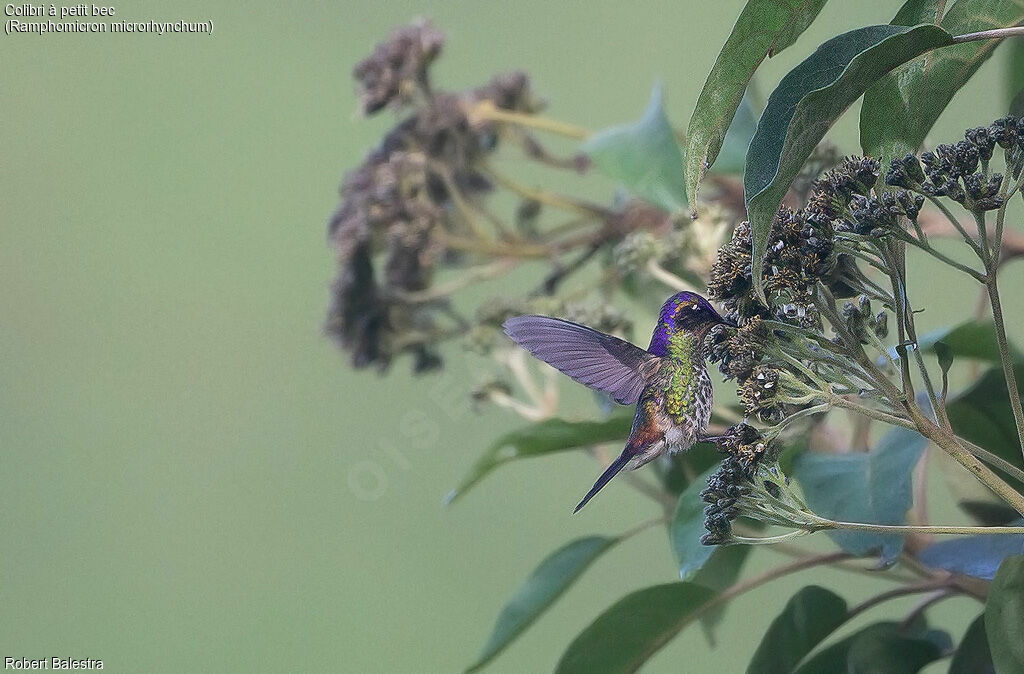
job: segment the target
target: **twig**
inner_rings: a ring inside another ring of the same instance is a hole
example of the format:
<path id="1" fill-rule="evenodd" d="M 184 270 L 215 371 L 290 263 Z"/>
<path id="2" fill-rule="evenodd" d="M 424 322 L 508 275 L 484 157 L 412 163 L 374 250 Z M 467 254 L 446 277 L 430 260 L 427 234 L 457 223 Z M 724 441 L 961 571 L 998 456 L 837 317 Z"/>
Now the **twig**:
<path id="1" fill-rule="evenodd" d="M 1019 36 L 1024 36 L 1024 27 L 1008 27 L 988 30 L 954 36 L 952 41 L 955 44 L 966 42 L 994 39 L 1001 39 L 1006 37 Z"/>
<path id="2" fill-rule="evenodd" d="M 1019 445 L 1024 456 L 1024 413 L 1017 384 L 1015 370 L 1006 334 L 1002 309 L 998 288 L 996 271 L 994 266 L 990 271 L 986 286 L 988 290 L 1002 367 L 1011 407 L 1015 421 Z"/>
<path id="3" fill-rule="evenodd" d="M 491 263 L 469 268 L 461 271 L 459 276 L 447 283 L 434 286 L 426 290 L 410 292 L 395 291 L 396 295 L 401 301 L 412 304 L 424 303 L 443 298 L 478 281 L 497 277 L 512 269 L 517 263 L 512 259 L 501 259 Z"/>
<path id="4" fill-rule="evenodd" d="M 508 123 L 558 134 L 581 142 L 590 136 L 590 132 L 578 126 L 539 116 L 516 112 L 497 108 L 492 100 L 482 100 L 467 108 L 466 113 L 472 121 L 492 121 Z"/>
<path id="5" fill-rule="evenodd" d="M 949 590 L 951 584 L 947 578 L 943 578 L 914 584 L 910 584 L 891 589 L 869 598 L 849 609 L 847 613 L 847 621 L 876 606 L 892 599 L 913 594 L 918 594 L 940 589 Z"/>
<path id="6" fill-rule="evenodd" d="M 650 275 L 670 288 L 676 291 L 682 291 L 687 290 L 692 291 L 696 291 L 695 287 L 683 279 L 665 269 L 658 263 L 656 259 L 652 258 L 648 262 L 645 268 Z"/>
<path id="7" fill-rule="evenodd" d="M 1011 475 L 1024 485 L 1024 471 L 1008 461 L 968 440 L 957 435 L 957 439 L 962 443 L 967 446 L 969 450 L 981 459 L 993 466 Z"/>
<path id="8" fill-rule="evenodd" d="M 938 602 L 950 597 L 957 596 L 958 592 L 949 588 L 944 588 L 935 592 L 915 606 L 900 623 L 900 630 L 906 630 L 919 618 L 923 615 L 926 610 Z M 968 596 L 975 596 L 969 594 L 968 592 Z"/>
<path id="9" fill-rule="evenodd" d="M 1024 534 L 1024 527 L 998 526 L 986 527 L 966 526 L 926 525 L 883 525 L 854 522 L 831 521 L 832 526 L 821 525 L 823 529 L 845 529 L 906 535 L 915 533 L 922 534 L 947 535 L 1002 535 L 1011 534 L 1015 535 Z"/>
<path id="10" fill-rule="evenodd" d="M 525 199 L 531 199 L 545 205 L 579 214 L 583 216 L 607 219 L 612 213 L 606 208 L 580 200 L 555 194 L 541 190 L 528 188 L 496 169 L 492 165 L 485 163 L 482 167 L 485 172 L 499 184 Z"/>
<path id="11" fill-rule="evenodd" d="M 665 524 L 668 520 L 664 517 L 659 517 L 657 518 L 653 518 L 640 523 L 623 532 L 617 537 L 617 541 L 621 542 L 634 536 L 635 535 L 655 526 Z"/>

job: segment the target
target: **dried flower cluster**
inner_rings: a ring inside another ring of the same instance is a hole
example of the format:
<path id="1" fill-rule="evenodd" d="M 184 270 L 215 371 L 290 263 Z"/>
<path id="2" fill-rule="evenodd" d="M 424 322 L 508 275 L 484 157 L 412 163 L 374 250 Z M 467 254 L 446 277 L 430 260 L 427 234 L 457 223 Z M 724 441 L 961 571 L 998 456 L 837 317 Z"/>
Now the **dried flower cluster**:
<path id="1" fill-rule="evenodd" d="M 711 361 L 719 364 L 719 369 L 727 379 L 737 379 L 738 394 L 748 416 L 755 416 L 766 422 L 776 422 L 782 418 L 785 410 L 778 395 L 782 389 L 779 369 L 765 363 L 769 356 L 769 349 L 778 339 L 759 316 L 747 320 L 739 329 L 733 329 L 721 324 L 711 329 L 705 342 L 705 351 Z"/>
<path id="2" fill-rule="evenodd" d="M 387 106 L 397 107 L 411 102 L 416 94 L 429 92 L 428 68 L 441 53 L 445 39 L 443 34 L 427 21 L 422 20 L 395 30 L 387 41 L 378 44 L 372 55 L 358 64 L 353 71 L 353 76 L 361 85 L 361 101 L 364 114 L 372 114 Z"/>
<path id="3" fill-rule="evenodd" d="M 342 183 L 340 205 L 330 220 L 328 232 L 339 262 L 326 328 L 351 355 L 355 368 L 374 364 L 384 369 L 401 350 L 415 354 L 415 370 L 422 371 L 441 364 L 430 345 L 436 334 L 445 332 L 437 321 L 448 312 L 441 302 L 421 301 L 415 294 L 430 287 L 433 272 L 440 263 L 458 264 L 461 255 L 446 240 L 469 230 L 465 213 L 457 208 L 457 202 L 471 202 L 490 190 L 490 183 L 481 170 L 481 162 L 498 147 L 498 133 L 493 124 L 472 121 L 466 111 L 483 100 L 503 110 L 534 111 L 537 107 L 526 74 L 515 72 L 497 76 L 490 83 L 467 92 L 435 92 L 429 84 L 429 67 L 441 53 L 445 37 L 427 21 L 398 29 L 353 71 L 361 87 L 360 98 L 365 115 L 385 109 L 410 112 Z M 377 271 L 379 255 L 384 256 L 383 273 Z"/>
<path id="4" fill-rule="evenodd" d="M 531 133 L 534 128 L 551 129 L 550 124 L 535 124 L 542 105 L 532 93 L 528 76 L 518 71 L 498 75 L 481 87 L 446 92 L 431 81 L 431 70 L 444 49 L 444 35 L 426 20 L 397 29 L 354 69 L 362 113 L 370 116 L 388 109 L 398 117 L 379 145 L 341 182 L 340 203 L 330 220 L 328 232 L 339 266 L 325 328 L 350 356 L 353 366 L 386 369 L 401 352 L 411 354 L 417 373 L 440 366 L 439 345 L 446 340 L 467 338 L 470 347 L 486 353 L 497 344 L 501 320 L 514 313 L 539 313 L 563 317 L 622 334 L 625 325 L 609 302 L 620 289 L 637 296 L 653 291 L 649 284 L 698 283 L 707 273 L 734 219 L 731 211 L 709 202 L 700 220 L 683 223 L 648 202 L 632 197 L 612 207 L 526 185 L 504 171 L 499 152 L 510 146 L 541 171 L 587 172 L 591 164 L 584 154 L 562 157 L 549 153 Z M 517 298 L 505 297 L 485 305 L 476 313 L 452 301 L 455 293 L 480 281 L 505 275 L 527 260 L 542 261 L 551 267 L 543 281 Z M 580 291 L 570 289 L 572 300 L 558 298 L 567 278 L 594 261 L 601 278 Z M 512 214 L 503 213 L 511 196 Z"/>

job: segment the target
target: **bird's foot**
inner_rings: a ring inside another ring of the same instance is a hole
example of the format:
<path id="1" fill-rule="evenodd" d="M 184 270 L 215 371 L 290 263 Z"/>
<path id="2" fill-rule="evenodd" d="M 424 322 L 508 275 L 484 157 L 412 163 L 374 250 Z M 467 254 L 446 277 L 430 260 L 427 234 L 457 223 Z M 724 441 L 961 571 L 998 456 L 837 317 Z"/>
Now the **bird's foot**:
<path id="1" fill-rule="evenodd" d="M 730 439 L 730 436 L 726 435 L 722 435 L 718 436 L 703 436 L 697 441 L 702 442 L 709 442 L 713 443 L 717 445 Z"/>

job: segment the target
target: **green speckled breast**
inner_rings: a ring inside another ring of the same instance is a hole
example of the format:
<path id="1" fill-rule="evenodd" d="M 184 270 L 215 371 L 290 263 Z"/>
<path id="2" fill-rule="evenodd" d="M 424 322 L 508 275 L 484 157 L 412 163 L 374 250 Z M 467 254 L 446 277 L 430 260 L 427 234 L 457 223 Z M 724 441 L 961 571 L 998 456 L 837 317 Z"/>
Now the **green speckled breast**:
<path id="1" fill-rule="evenodd" d="M 668 359 L 662 371 L 663 377 L 665 411 L 671 416 L 674 423 L 692 432 L 701 432 L 709 421 L 712 395 L 712 388 L 698 340 L 690 334 L 682 333 L 670 337 L 668 352 Z"/>

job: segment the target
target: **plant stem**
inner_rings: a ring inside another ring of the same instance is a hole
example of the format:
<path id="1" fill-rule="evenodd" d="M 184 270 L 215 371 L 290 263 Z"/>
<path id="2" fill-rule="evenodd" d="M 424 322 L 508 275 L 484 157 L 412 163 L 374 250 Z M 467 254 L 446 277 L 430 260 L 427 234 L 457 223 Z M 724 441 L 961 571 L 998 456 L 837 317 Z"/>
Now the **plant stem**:
<path id="1" fill-rule="evenodd" d="M 892 276 L 894 295 L 903 308 L 903 321 L 905 328 L 907 341 L 913 342 L 914 356 L 927 392 L 933 414 L 940 420 L 946 418 L 943 407 L 944 401 L 938 400 L 933 385 L 917 344 L 917 338 L 913 311 L 907 296 L 905 247 L 894 246 L 886 248 L 886 255 L 891 267 L 896 273 Z M 900 355 L 902 360 L 906 358 L 906 347 Z M 908 399 L 908 404 L 917 405 L 916 400 Z"/>
<path id="2" fill-rule="evenodd" d="M 1024 455 L 1024 415 L 1013 363 L 1006 334 L 997 282 L 996 265 L 991 265 L 986 286 L 988 290 L 1002 367 L 1009 398 L 1015 421 L 1021 451 Z"/>
<path id="3" fill-rule="evenodd" d="M 484 120 L 509 123 L 554 133 L 569 138 L 580 141 L 585 140 L 590 136 L 590 132 L 578 126 L 539 116 L 510 111 L 497 108 L 491 100 L 484 100 L 471 107 L 466 111 L 468 116 L 474 120 Z"/>
<path id="4" fill-rule="evenodd" d="M 438 232 L 438 238 L 445 246 L 453 249 L 490 255 L 523 258 L 550 258 L 558 252 L 554 249 L 547 246 L 524 243 L 508 243 L 482 240 L 454 235 L 447 232 Z"/>
<path id="5" fill-rule="evenodd" d="M 1006 212 L 1009 201 L 1014 194 L 1022 187 L 1022 181 L 1019 181 L 1010 188 L 1005 181 L 1001 191 L 1001 193 L 1004 199 L 1003 203 L 997 212 L 995 230 L 992 245 L 992 258 L 997 268 L 1000 263 Z"/>
<path id="6" fill-rule="evenodd" d="M 733 535 L 732 540 L 735 544 L 752 545 L 769 545 L 774 546 L 788 540 L 808 535 L 813 532 L 801 529 L 799 529 L 783 534 L 768 536 L 745 536 Z"/>
<path id="7" fill-rule="evenodd" d="M 934 196 L 928 195 L 928 200 L 945 215 L 946 218 L 961 235 L 966 243 L 973 249 L 980 259 L 984 260 L 979 244 L 968 234 L 966 230 L 960 222 L 941 200 Z"/>
<path id="8" fill-rule="evenodd" d="M 885 395 L 891 402 L 895 404 L 904 400 L 905 396 L 885 375 L 866 354 L 859 341 L 848 330 L 836 310 L 836 302 L 831 292 L 824 284 L 819 282 L 816 288 L 818 299 L 815 303 L 819 310 L 828 320 L 833 329 L 840 337 L 861 368 L 871 384 Z M 897 307 L 901 302 L 897 301 Z"/>
<path id="9" fill-rule="evenodd" d="M 788 564 L 777 567 L 752 578 L 738 582 L 729 587 L 698 608 L 695 612 L 690 614 L 686 622 L 680 625 L 680 629 L 687 623 L 714 607 L 727 602 L 747 592 L 784 576 L 813 567 L 851 559 L 853 555 L 843 552 L 834 552 L 798 559 Z"/>
<path id="10" fill-rule="evenodd" d="M 900 623 L 900 630 L 904 630 L 911 626 L 915 621 L 923 615 L 928 608 L 937 603 L 943 600 L 951 597 L 958 596 L 959 592 L 951 588 L 941 588 L 919 603 L 914 607 Z M 966 592 L 966 594 L 977 599 L 979 598 Z"/>
<path id="11" fill-rule="evenodd" d="M 792 422 L 801 418 L 828 411 L 831 406 L 828 402 L 801 409 L 787 417 L 771 428 L 772 431 L 780 431 Z"/>
<path id="12" fill-rule="evenodd" d="M 892 599 L 913 594 L 918 594 L 943 589 L 948 589 L 950 584 L 948 579 L 942 578 L 903 586 L 891 589 L 869 598 L 849 609 L 846 616 L 848 620 L 880 604 Z"/>
<path id="13" fill-rule="evenodd" d="M 444 298 L 481 280 L 491 279 L 501 275 L 512 269 L 516 264 L 516 260 L 508 258 L 503 258 L 494 262 L 464 269 L 460 272 L 459 276 L 444 284 L 440 284 L 425 290 L 406 292 L 402 292 L 398 295 L 401 300 L 410 304 L 423 303 Z"/>
<path id="14" fill-rule="evenodd" d="M 438 162 L 431 162 L 430 167 L 432 172 L 440 177 L 456 208 L 477 238 L 483 241 L 489 241 L 491 237 L 489 232 L 482 226 L 476 216 L 472 207 L 464 197 L 460 189 L 453 179 L 449 170 L 446 166 Z"/>
<path id="15" fill-rule="evenodd" d="M 664 517 L 659 517 L 657 518 L 653 518 L 640 523 L 622 533 L 617 537 L 617 541 L 620 542 L 630 538 L 648 529 L 661 524 L 665 524 L 668 520 Z"/>
<path id="16" fill-rule="evenodd" d="M 852 522 L 833 521 L 834 527 L 822 527 L 829 528 L 869 531 L 877 533 L 908 534 L 956 535 L 991 535 L 1024 534 L 1024 527 L 997 526 L 989 527 L 964 526 L 924 525 L 882 525 Z"/>
<path id="17" fill-rule="evenodd" d="M 918 427 L 910 420 L 891 414 L 855 403 L 835 394 L 829 394 L 828 401 L 834 406 L 855 411 L 873 419 L 897 426 L 914 430 Z"/>
<path id="18" fill-rule="evenodd" d="M 1024 36 L 1024 27 L 1010 27 L 989 30 L 953 36 L 953 44 L 992 39 L 1001 39 L 1006 37 L 1019 36 Z"/>
<path id="19" fill-rule="evenodd" d="M 1008 461 L 989 451 L 957 435 L 957 439 L 966 446 L 974 454 L 991 465 L 1011 475 L 1024 485 L 1024 471 Z"/>
<path id="20" fill-rule="evenodd" d="M 987 230 L 987 226 L 985 220 L 985 212 L 972 211 L 972 214 L 975 219 L 979 234 L 980 245 L 983 253 L 983 262 L 987 269 L 990 265 L 991 251 Z"/>
<path id="21" fill-rule="evenodd" d="M 483 164 L 483 170 L 500 185 L 523 198 L 535 201 L 542 204 L 591 218 L 595 217 L 606 220 L 612 215 L 611 211 L 603 207 L 583 201 L 537 189 L 532 189 L 520 183 L 488 164 Z"/>
<path id="22" fill-rule="evenodd" d="M 956 437 L 949 430 L 941 428 L 925 418 L 916 405 L 908 408 L 919 432 L 945 451 L 960 464 L 966 468 L 981 482 L 1021 514 L 1024 515 L 1024 496 L 1014 489 L 966 449 Z"/>
<path id="23" fill-rule="evenodd" d="M 946 264 L 970 276 L 980 282 L 984 282 L 984 275 L 971 267 L 955 261 L 937 250 L 927 243 L 918 241 L 912 237 L 908 237 L 906 241 Z"/>
<path id="24" fill-rule="evenodd" d="M 676 622 L 671 630 L 666 630 L 658 641 L 650 647 L 652 652 L 661 648 L 677 635 L 683 629 L 709 611 L 745 593 L 779 578 L 809 568 L 834 562 L 850 559 L 851 555 L 841 552 L 835 552 L 796 560 L 789 564 L 774 568 L 758 576 L 734 584 L 716 595 Z"/>
<path id="25" fill-rule="evenodd" d="M 657 260 L 652 258 L 644 269 L 654 278 L 671 289 L 677 291 L 687 290 L 692 291 L 697 290 L 694 286 L 678 276 L 670 272 L 660 265 Z"/>

